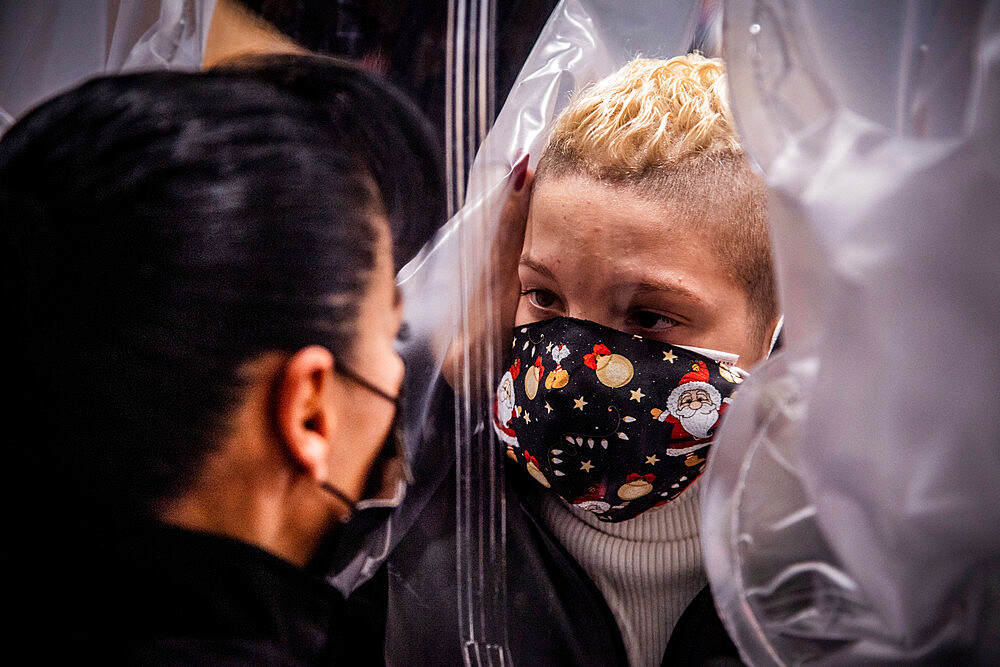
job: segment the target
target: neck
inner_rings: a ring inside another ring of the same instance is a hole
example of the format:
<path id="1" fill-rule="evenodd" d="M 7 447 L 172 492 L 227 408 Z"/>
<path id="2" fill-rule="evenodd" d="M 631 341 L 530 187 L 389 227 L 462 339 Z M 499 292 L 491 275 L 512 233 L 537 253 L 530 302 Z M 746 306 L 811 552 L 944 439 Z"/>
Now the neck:
<path id="1" fill-rule="evenodd" d="M 218 0 L 209 28 L 202 67 L 209 68 L 235 57 L 272 54 L 305 54 L 307 51 L 267 22 L 253 14 L 233 0 Z"/>
<path id="2" fill-rule="evenodd" d="M 265 487 L 236 478 L 210 480 L 207 474 L 203 483 L 168 504 L 160 514 L 160 519 L 167 523 L 192 530 L 225 536 L 257 546 L 295 565 L 304 566 L 318 549 L 322 536 L 330 529 L 333 519 L 322 498 L 300 484 Z"/>
<path id="3" fill-rule="evenodd" d="M 569 506 L 553 494 L 542 496 L 541 519 L 587 573 L 603 595 L 617 621 L 627 647 L 630 665 L 660 665 L 672 629 L 686 607 L 707 582 L 702 568 L 699 532 L 699 480 L 676 499 L 662 507 L 652 509 L 631 520 L 615 523 L 604 523 L 596 520 L 596 516 Z"/>

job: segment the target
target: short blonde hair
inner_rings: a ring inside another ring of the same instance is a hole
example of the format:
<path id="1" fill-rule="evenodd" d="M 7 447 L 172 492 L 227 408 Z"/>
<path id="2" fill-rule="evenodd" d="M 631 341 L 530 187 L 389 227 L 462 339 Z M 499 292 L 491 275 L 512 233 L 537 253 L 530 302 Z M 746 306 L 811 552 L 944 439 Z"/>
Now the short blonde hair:
<path id="1" fill-rule="evenodd" d="M 748 296 L 757 333 L 762 336 L 778 311 L 774 284 L 766 206 L 766 187 L 747 162 L 734 126 L 728 103 L 724 62 L 692 53 L 667 60 L 636 58 L 611 75 L 577 92 L 557 118 L 535 172 L 538 180 L 582 175 L 629 188 L 654 201 L 668 201 L 674 210 L 711 235 L 715 241 L 717 257 Z"/>
<path id="2" fill-rule="evenodd" d="M 637 175 L 649 170 L 676 163 L 696 155 L 717 155 L 741 151 L 739 141 L 735 133 L 727 100 L 724 66 L 720 59 L 710 59 L 694 53 L 665 60 L 636 58 L 611 75 L 579 91 L 556 120 L 548 147 L 577 162 L 593 175 L 614 176 Z"/>

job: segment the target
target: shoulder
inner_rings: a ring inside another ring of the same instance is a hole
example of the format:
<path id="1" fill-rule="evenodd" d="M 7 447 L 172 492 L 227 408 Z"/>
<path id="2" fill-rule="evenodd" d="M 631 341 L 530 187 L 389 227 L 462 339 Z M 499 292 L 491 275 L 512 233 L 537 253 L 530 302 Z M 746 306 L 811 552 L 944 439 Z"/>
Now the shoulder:
<path id="1" fill-rule="evenodd" d="M 663 666 L 674 665 L 710 665 L 714 667 L 737 667 L 744 664 L 735 645 L 730 638 L 716 610 L 709 587 L 705 586 L 687 607 L 675 626 L 668 643 L 663 661 Z"/>
<path id="2" fill-rule="evenodd" d="M 122 656 L 124 664 L 137 664 L 159 667 L 203 664 L 224 667 L 248 667 L 252 665 L 281 665 L 291 667 L 305 666 L 307 664 L 283 649 L 279 644 L 267 641 L 255 641 L 242 639 L 222 640 L 198 638 L 156 641 L 135 647 Z"/>

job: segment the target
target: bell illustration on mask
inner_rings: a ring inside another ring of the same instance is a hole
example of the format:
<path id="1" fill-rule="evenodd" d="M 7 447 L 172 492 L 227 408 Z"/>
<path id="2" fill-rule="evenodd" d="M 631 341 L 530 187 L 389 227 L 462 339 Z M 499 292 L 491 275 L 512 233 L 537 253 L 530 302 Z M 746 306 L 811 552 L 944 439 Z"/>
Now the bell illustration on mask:
<path id="1" fill-rule="evenodd" d="M 631 501 L 642 497 L 652 492 L 654 488 L 652 484 L 657 477 L 653 474 L 649 474 L 641 475 L 637 473 L 632 473 L 627 476 L 626 481 L 618 490 L 616 495 L 623 500 Z"/>
<path id="2" fill-rule="evenodd" d="M 628 358 L 619 354 L 613 354 L 605 344 L 597 344 L 593 346 L 593 352 L 584 356 L 584 363 L 596 371 L 597 378 L 605 385 L 612 388 L 618 388 L 627 384 L 633 379 L 634 369 Z"/>
<path id="3" fill-rule="evenodd" d="M 526 373 L 524 382 L 525 386 L 525 392 L 529 399 L 534 399 L 537 394 L 538 388 L 545 371 L 542 361 L 542 356 L 536 358 L 533 366 L 529 367 Z"/>

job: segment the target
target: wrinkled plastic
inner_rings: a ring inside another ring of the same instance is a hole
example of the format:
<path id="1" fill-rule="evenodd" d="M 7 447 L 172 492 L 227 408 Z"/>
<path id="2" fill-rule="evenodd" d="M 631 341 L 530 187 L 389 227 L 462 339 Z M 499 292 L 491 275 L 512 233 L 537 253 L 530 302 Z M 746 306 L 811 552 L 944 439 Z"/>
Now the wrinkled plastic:
<path id="1" fill-rule="evenodd" d="M 746 146 L 765 173 L 771 196 L 772 235 L 785 316 L 784 349 L 743 386 L 721 433 L 702 488 L 703 549 L 717 607 L 745 659 L 752 664 L 996 664 L 1000 656 L 1000 413 L 993 409 L 1000 373 L 1000 308 L 997 304 L 1000 260 L 1000 2 L 859 3 L 734 0 L 726 4 L 724 38 L 734 112 Z"/>
<path id="2" fill-rule="evenodd" d="M 34 0 L 30 2 L 13 2 L 0 4 L 0 133 L 12 124 L 15 119 L 45 99 L 71 87 L 92 76 L 139 69 L 197 69 L 201 67 L 205 41 L 215 2 L 211 0 L 105 0 L 86 2 L 61 2 L 57 0 Z"/>
<path id="3" fill-rule="evenodd" d="M 157 20 L 134 45 L 122 66 L 123 71 L 154 69 L 197 70 L 202 67 L 205 46 L 216 0 L 160 0 L 159 14 Z"/>
<path id="4" fill-rule="evenodd" d="M 495 304 L 483 296 L 483 283 L 490 278 L 491 250 L 504 230 L 498 225 L 502 205 L 510 190 L 511 167 L 526 153 L 533 167 L 547 138 L 552 119 L 575 89 L 612 72 L 637 54 L 666 57 L 684 53 L 691 41 L 698 16 L 699 2 L 631 2 L 567 0 L 557 6 L 526 61 L 499 116 L 479 150 L 465 188 L 465 204 L 421 254 L 400 272 L 398 281 L 404 293 L 408 339 L 402 349 L 407 362 L 406 394 L 414 401 L 407 405 L 405 441 L 409 447 L 415 480 L 405 500 L 381 533 L 373 536 L 370 549 L 337 579 L 348 590 L 370 575 L 411 526 L 455 460 L 458 486 L 457 531 L 460 626 L 467 664 L 507 664 L 506 631 L 503 470 L 499 446 L 489 425 L 489 405 L 498 377 L 495 370 L 505 350 L 493 350 L 486 343 L 503 325 L 496 321 Z M 463 343 L 462 354 L 453 361 L 455 400 L 454 430 L 447 433 L 432 432 L 431 425 L 440 423 L 442 366 L 455 341 Z M 389 662 L 405 662 L 405 656 L 389 656 Z"/>

